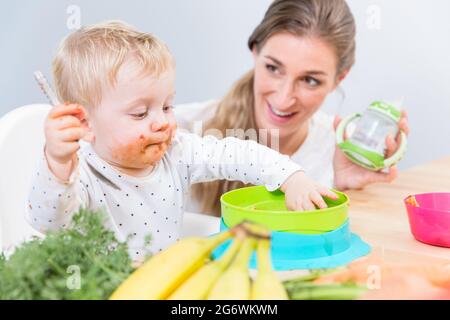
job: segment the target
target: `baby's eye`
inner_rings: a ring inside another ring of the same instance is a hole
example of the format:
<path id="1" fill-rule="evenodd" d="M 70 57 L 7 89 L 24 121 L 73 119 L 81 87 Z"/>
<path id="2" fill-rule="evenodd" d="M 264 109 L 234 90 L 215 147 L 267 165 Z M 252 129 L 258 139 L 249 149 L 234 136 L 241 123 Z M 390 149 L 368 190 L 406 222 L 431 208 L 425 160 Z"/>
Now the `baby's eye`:
<path id="1" fill-rule="evenodd" d="M 146 117 L 148 113 L 147 110 L 146 112 L 134 114 L 132 114 L 133 117 L 137 119 L 142 119 Z"/>
<path id="2" fill-rule="evenodd" d="M 163 106 L 163 112 L 167 112 L 166 113 L 170 112 L 173 108 L 173 106 L 171 105 L 167 105 L 169 106 Z"/>

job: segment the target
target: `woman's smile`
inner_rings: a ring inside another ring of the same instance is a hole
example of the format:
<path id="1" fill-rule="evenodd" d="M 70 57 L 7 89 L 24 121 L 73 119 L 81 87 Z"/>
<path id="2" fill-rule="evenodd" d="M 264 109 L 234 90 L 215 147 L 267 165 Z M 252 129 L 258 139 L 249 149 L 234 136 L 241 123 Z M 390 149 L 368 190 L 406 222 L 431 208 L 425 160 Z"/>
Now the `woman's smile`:
<path id="1" fill-rule="evenodd" d="M 278 124 L 282 124 L 288 122 L 298 114 L 298 112 L 284 112 L 279 110 L 274 107 L 268 102 L 267 103 L 267 108 L 266 108 L 269 119 Z"/>

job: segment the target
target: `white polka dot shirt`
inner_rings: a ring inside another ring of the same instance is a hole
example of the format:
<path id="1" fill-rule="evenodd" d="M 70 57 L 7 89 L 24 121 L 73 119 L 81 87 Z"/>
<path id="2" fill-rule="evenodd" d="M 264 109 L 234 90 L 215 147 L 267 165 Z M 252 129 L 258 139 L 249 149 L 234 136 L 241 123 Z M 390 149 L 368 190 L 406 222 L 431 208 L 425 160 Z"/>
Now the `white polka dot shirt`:
<path id="1" fill-rule="evenodd" d="M 72 215 L 82 207 L 94 210 L 103 209 L 106 214 L 105 226 L 114 232 L 119 241 L 127 241 L 130 255 L 135 260 L 140 260 L 150 253 L 157 253 L 179 239 L 184 209 L 184 201 L 191 184 L 219 179 L 236 180 L 257 185 L 265 185 L 269 191 L 277 190 L 289 176 L 302 168 L 287 157 L 255 142 L 231 138 L 219 140 L 212 136 L 200 137 L 194 134 L 180 133 L 176 135 L 172 145 L 151 173 L 145 177 L 135 177 L 127 175 L 110 166 L 97 155 L 89 143 L 82 143 L 78 152 L 79 164 L 67 183 L 60 181 L 50 172 L 44 154 L 39 162 L 30 192 L 26 218 L 33 227 L 41 232 L 65 228 L 69 225 Z M 150 244 L 145 243 L 150 235 Z"/>

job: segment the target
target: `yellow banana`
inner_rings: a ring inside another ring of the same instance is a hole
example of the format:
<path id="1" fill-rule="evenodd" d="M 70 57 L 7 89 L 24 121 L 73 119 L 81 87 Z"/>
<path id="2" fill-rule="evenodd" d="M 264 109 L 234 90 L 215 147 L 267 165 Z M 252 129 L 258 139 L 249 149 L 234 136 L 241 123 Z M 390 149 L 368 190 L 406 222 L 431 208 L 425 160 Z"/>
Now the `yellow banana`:
<path id="1" fill-rule="evenodd" d="M 160 299 L 166 299 L 178 286 L 203 265 L 208 258 L 214 248 L 224 241 L 231 237 L 233 231 L 229 230 L 209 238 L 202 238 L 194 237 L 181 240 L 151 258 L 129 276 L 116 290 L 109 299 L 116 300 Z"/>
<path id="2" fill-rule="evenodd" d="M 258 273 L 252 286 L 252 300 L 287 300 L 288 296 L 284 287 L 278 278 L 277 275 L 273 269 L 270 256 L 270 239 L 259 239 L 257 246 L 257 255 Z"/>
<path id="3" fill-rule="evenodd" d="M 241 223 L 242 228 L 247 232 L 247 234 L 252 236 L 257 239 L 264 238 L 270 239 L 271 237 L 271 231 L 265 226 L 261 224 L 257 224 L 252 222 L 245 221 Z"/>
<path id="4" fill-rule="evenodd" d="M 255 244 L 255 240 L 251 238 L 247 238 L 242 245 L 240 251 L 230 266 L 217 281 L 211 290 L 208 296 L 208 300 L 250 300 L 251 281 L 248 272 L 248 267 L 249 259 L 254 249 Z"/>
<path id="5" fill-rule="evenodd" d="M 220 259 L 210 262 L 198 270 L 177 289 L 168 299 L 171 300 L 201 300 L 206 298 L 212 287 L 220 276 L 229 265 L 241 246 L 243 241 L 243 237 L 236 237 L 225 253 Z"/>

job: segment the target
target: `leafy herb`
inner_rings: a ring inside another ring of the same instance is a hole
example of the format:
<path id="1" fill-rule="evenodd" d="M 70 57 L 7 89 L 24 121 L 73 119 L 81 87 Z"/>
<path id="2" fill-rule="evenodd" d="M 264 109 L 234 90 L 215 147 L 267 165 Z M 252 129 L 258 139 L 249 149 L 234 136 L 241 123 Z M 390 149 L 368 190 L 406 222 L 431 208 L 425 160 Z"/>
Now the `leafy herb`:
<path id="1" fill-rule="evenodd" d="M 82 209 L 73 217 L 71 227 L 66 230 L 48 233 L 44 239 L 35 238 L 20 245 L 8 259 L 1 253 L 0 258 L 0 299 L 107 299 L 119 284 L 126 279 L 133 270 L 132 263 L 128 253 L 126 244 L 118 242 L 113 233 L 103 226 L 104 213 Z"/>

